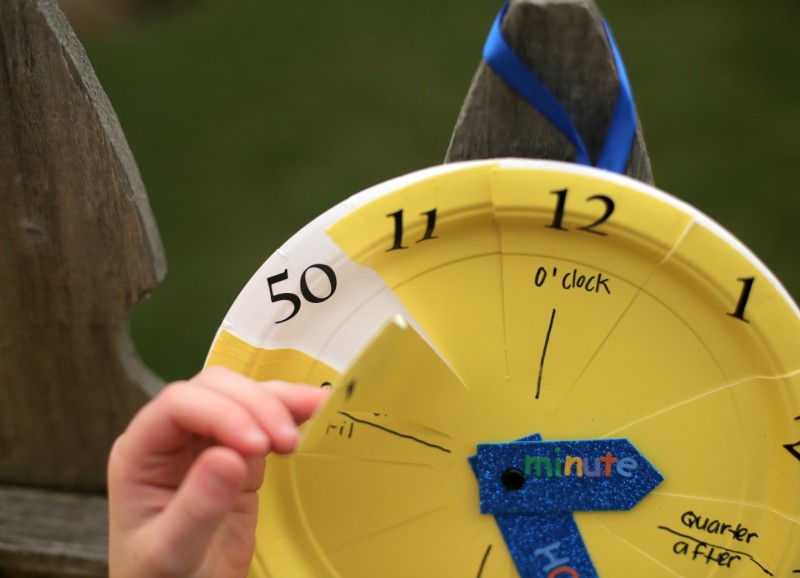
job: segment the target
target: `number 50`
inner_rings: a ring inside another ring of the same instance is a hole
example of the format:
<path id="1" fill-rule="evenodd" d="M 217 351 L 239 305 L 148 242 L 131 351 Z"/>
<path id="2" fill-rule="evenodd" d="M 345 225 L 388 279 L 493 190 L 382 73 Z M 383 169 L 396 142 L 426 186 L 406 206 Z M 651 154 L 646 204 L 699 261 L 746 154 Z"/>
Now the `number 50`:
<path id="1" fill-rule="evenodd" d="M 329 299 L 335 293 L 337 286 L 337 279 L 333 270 L 330 266 L 323 264 L 312 264 L 303 271 L 300 278 L 300 291 L 303 298 L 310 303 L 321 303 Z M 278 274 L 268 277 L 267 280 L 271 301 L 274 303 L 281 301 L 287 301 L 292 304 L 292 311 L 288 316 L 275 322 L 276 324 L 285 322 L 291 319 L 299 313 L 302 303 L 301 299 L 297 294 L 287 292 L 281 293 L 275 293 L 274 286 L 278 283 L 288 280 L 288 269 Z M 307 275 L 311 269 L 317 269 L 323 273 L 328 279 L 330 288 L 326 295 L 317 295 L 312 292 L 308 284 Z"/>

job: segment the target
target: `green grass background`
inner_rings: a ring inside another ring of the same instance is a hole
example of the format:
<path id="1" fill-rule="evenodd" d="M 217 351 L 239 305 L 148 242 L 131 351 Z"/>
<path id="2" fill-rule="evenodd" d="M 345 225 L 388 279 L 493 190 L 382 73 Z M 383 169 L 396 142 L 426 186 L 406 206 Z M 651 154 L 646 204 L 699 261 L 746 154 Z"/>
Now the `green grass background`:
<path id="1" fill-rule="evenodd" d="M 407 0 L 403 2 L 271 2 L 263 0 L 231 0 L 185 3 L 181 9 L 138 20 L 111 34 L 83 38 L 97 73 L 118 114 L 145 181 L 166 250 L 169 272 L 150 298 L 137 307 L 131 321 L 134 339 L 145 362 L 166 380 L 186 377 L 198 370 L 226 310 L 257 267 L 293 233 L 318 214 L 357 191 L 400 174 L 442 162 L 460 106 L 479 60 L 484 37 L 502 2 L 483 0 Z M 749 245 L 782 280 L 796 300 L 800 294 L 800 274 L 796 254 L 800 240 L 800 147 L 796 137 L 800 119 L 800 47 L 796 40 L 800 1 L 770 0 L 760 3 L 725 0 L 649 2 L 638 0 L 601 0 L 597 3 L 610 23 L 627 66 L 658 185 L 705 211 Z"/>

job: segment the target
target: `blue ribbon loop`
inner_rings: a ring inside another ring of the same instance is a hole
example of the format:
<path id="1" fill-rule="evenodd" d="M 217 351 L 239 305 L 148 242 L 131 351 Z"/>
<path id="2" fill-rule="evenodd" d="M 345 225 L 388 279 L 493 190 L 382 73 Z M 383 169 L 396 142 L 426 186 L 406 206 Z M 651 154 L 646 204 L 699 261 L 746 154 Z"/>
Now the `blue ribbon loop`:
<path id="1" fill-rule="evenodd" d="M 575 163 L 586 165 L 593 165 L 581 137 L 568 114 L 550 92 L 535 76 L 509 46 L 502 33 L 501 24 L 509 6 L 508 1 L 503 7 L 496 18 L 483 49 L 483 58 L 492 69 L 521 96 L 538 111 L 569 140 L 576 150 Z M 608 25 L 603 22 L 617 71 L 619 82 L 618 94 L 610 125 L 601 151 L 596 166 L 603 169 L 623 174 L 627 166 L 637 125 L 635 108 L 627 75 L 619 52 Z"/>

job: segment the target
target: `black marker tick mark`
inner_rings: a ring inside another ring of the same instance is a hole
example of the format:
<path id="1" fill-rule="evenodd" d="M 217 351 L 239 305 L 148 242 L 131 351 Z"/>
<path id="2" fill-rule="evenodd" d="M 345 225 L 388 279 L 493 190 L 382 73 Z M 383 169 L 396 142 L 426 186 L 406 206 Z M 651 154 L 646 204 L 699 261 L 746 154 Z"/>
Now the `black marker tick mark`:
<path id="1" fill-rule="evenodd" d="M 348 384 L 346 387 L 345 400 L 349 400 L 353 393 L 356 385 L 356 382 L 353 378 Z"/>
<path id="2" fill-rule="evenodd" d="M 784 448 L 797 459 L 800 460 L 800 442 L 797 442 L 793 444 L 784 444 Z"/>
<path id="3" fill-rule="evenodd" d="M 492 548 L 492 544 L 489 544 L 484 554 L 478 571 L 477 578 L 481 578 L 484 570 L 485 565 Z"/>
<path id="4" fill-rule="evenodd" d="M 363 424 L 405 439 L 408 439 L 431 448 L 439 450 L 447 453 L 451 453 L 451 450 L 443 447 L 423 440 L 410 435 L 395 431 L 378 424 L 357 418 L 343 411 L 339 411 L 339 413 L 357 423 Z"/>
<path id="5" fill-rule="evenodd" d="M 539 399 L 543 374 L 543 370 L 547 351 L 552 330 L 556 313 L 556 309 L 553 309 L 550 320 L 543 348 L 538 375 L 535 399 Z"/>

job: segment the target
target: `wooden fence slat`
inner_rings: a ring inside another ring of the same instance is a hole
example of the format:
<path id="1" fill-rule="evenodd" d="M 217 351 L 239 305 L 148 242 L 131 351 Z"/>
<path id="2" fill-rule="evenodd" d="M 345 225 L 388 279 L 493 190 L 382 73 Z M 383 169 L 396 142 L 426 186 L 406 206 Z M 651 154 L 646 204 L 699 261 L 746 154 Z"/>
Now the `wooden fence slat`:
<path id="1" fill-rule="evenodd" d="M 105 466 L 110 445 L 136 411 L 161 384 L 140 362 L 128 335 L 129 310 L 162 279 L 166 267 L 160 240 L 139 173 L 114 113 L 91 68 L 85 53 L 53 0 L 1 0 L 0 5 L 0 324 L 0 527 L 0 575 L 21 578 L 107 577 L 107 505 L 105 497 Z"/>
<path id="2" fill-rule="evenodd" d="M 93 72 L 85 52 L 53 0 L 1 0 L 0 5 L 0 235 L 0 323 L 3 329 L 0 339 L 0 483 L 86 491 L 104 491 L 105 462 L 112 441 L 159 383 L 138 359 L 128 336 L 129 311 L 165 274 L 165 259 L 141 179 L 116 117 Z"/>
<path id="3" fill-rule="evenodd" d="M 592 0 L 513 0 L 502 24 L 503 36 L 517 55 L 557 99 L 572 119 L 592 159 L 596 159 L 603 143 L 616 100 L 618 81 L 613 59 L 599 12 Z M 454 130 L 445 162 L 502 157 L 532 158 L 571 161 L 575 154 L 574 147 L 549 122 L 490 69 L 485 62 L 481 62 L 474 77 Z M 628 175 L 652 185 L 653 177 L 640 126 L 638 127 L 627 170 Z"/>
<path id="4" fill-rule="evenodd" d="M 0 503 L 3 509 L 0 518 L 0 576 L 30 577 L 102 577 L 108 575 L 107 554 L 107 503 L 104 497 L 53 491 L 7 487 L 0 487 Z"/>

